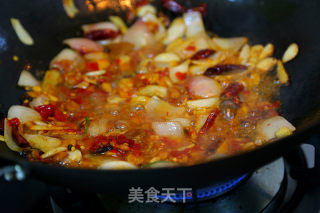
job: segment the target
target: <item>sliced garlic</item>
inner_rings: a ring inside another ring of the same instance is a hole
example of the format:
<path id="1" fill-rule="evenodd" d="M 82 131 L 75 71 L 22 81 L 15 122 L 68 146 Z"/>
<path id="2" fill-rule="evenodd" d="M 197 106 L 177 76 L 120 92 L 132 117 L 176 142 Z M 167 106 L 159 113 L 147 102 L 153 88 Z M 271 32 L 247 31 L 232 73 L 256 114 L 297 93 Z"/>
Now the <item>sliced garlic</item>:
<path id="1" fill-rule="evenodd" d="M 33 45 L 34 43 L 33 39 L 32 38 L 28 32 L 25 29 L 19 20 L 15 18 L 11 18 L 10 20 L 13 28 L 15 31 L 19 39 L 23 44 L 28 45 Z"/>
<path id="2" fill-rule="evenodd" d="M 282 59 L 283 63 L 285 63 L 295 58 L 297 55 L 299 51 L 299 46 L 295 43 L 290 44 L 289 46 L 283 55 Z"/>

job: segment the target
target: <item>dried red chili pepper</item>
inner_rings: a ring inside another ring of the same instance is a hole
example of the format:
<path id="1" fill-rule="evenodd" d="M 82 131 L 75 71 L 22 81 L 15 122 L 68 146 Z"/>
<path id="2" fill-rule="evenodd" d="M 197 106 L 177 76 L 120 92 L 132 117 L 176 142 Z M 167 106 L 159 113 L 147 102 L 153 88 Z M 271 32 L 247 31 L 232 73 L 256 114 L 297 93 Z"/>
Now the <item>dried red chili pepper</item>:
<path id="1" fill-rule="evenodd" d="M 174 157 L 179 158 L 191 152 L 192 148 L 188 148 L 186 149 L 185 149 L 181 151 L 172 151 L 170 154 Z"/>
<path id="2" fill-rule="evenodd" d="M 90 151 L 97 154 L 103 153 L 109 151 L 113 149 L 113 147 L 110 143 L 112 140 L 111 135 L 111 137 L 101 136 L 97 136 L 92 144 L 90 148 Z"/>
<path id="3" fill-rule="evenodd" d="M 42 119 L 46 121 L 49 118 L 47 117 L 52 117 L 54 116 L 55 106 L 51 104 L 47 104 L 49 105 L 41 105 L 37 107 L 34 107 L 35 110 L 40 113 L 40 114 L 42 118 Z"/>
<path id="4" fill-rule="evenodd" d="M 97 136 L 94 140 L 90 148 L 90 151 L 94 153 L 101 153 L 109 151 L 113 151 L 117 153 L 119 153 L 115 150 L 117 146 L 122 144 L 127 143 L 130 149 L 133 153 L 137 155 L 141 154 L 140 148 L 140 144 L 136 144 L 135 145 L 134 140 L 126 138 L 124 135 L 119 135 L 118 137 L 108 136 L 110 137 L 102 136 Z M 109 143 L 113 142 L 115 145 L 115 147 L 114 147 Z"/>
<path id="5" fill-rule="evenodd" d="M 213 76 L 222 74 L 236 70 L 244 70 L 248 69 L 248 67 L 244 65 L 232 64 L 221 64 L 219 65 L 218 65 L 208 68 L 204 73 L 205 76 L 209 76 L 211 77 Z"/>
<path id="6" fill-rule="evenodd" d="M 167 76 L 169 75 L 169 69 L 166 67 L 164 70 L 156 72 L 158 73 L 160 77 Z"/>
<path id="7" fill-rule="evenodd" d="M 162 4 L 164 7 L 172 12 L 179 13 L 183 13 L 187 12 L 187 8 L 183 6 L 179 3 L 174 0 L 162 0 Z"/>
<path id="8" fill-rule="evenodd" d="M 99 64 L 96 62 L 88 62 L 90 63 L 86 63 L 86 69 L 89 71 L 94 71 L 99 70 Z"/>
<path id="9" fill-rule="evenodd" d="M 186 79 L 187 75 L 186 73 L 177 72 L 176 74 L 175 74 L 178 79 L 181 80 L 182 80 Z"/>
<path id="10" fill-rule="evenodd" d="M 126 136 L 124 135 L 119 135 L 116 140 L 116 143 L 120 145 L 126 143 L 130 146 L 129 147 L 133 145 L 134 144 L 134 140 L 126 138 Z"/>
<path id="11" fill-rule="evenodd" d="M 191 11 L 189 10 L 193 11 L 197 11 L 201 13 L 203 17 L 206 13 L 207 9 L 207 4 L 205 3 L 200 4 L 199 6 L 192 8 L 187 11 Z"/>
<path id="12" fill-rule="evenodd" d="M 273 103 L 274 108 L 277 108 L 275 109 L 279 108 L 280 104 L 280 101 L 278 100 Z"/>
<path id="13" fill-rule="evenodd" d="M 187 51 L 195 51 L 196 49 L 197 48 L 193 45 L 190 45 L 185 48 Z"/>
<path id="14" fill-rule="evenodd" d="M 244 90 L 244 88 L 243 84 L 236 82 L 231 82 L 227 87 L 222 93 L 221 95 L 231 99 L 234 104 L 239 105 L 242 103 L 239 97 L 239 93 Z"/>
<path id="15" fill-rule="evenodd" d="M 1 118 L 3 119 L 0 119 L 0 131 L 4 131 L 4 126 L 5 118 Z"/>
<path id="16" fill-rule="evenodd" d="M 215 109 L 211 112 L 203 126 L 201 128 L 198 135 L 201 136 L 205 134 L 206 134 L 206 133 L 213 125 L 215 120 L 219 114 L 220 113 L 220 109 L 217 108 Z"/>
<path id="17" fill-rule="evenodd" d="M 214 51 L 216 50 L 208 49 L 204 49 L 202 50 L 201 50 L 194 54 L 191 58 L 191 60 L 198 60 L 207 58 L 216 52 Z"/>
<path id="18" fill-rule="evenodd" d="M 63 86 L 60 87 L 60 91 L 65 95 L 69 97 L 71 95 L 71 91 L 68 87 L 63 85 Z"/>
<path id="19" fill-rule="evenodd" d="M 109 152 L 113 153 L 117 155 L 122 155 L 124 152 L 121 150 L 117 148 L 113 148 L 113 149 L 109 151 Z"/>
<path id="20" fill-rule="evenodd" d="M 11 127 L 15 126 L 19 127 L 20 123 L 20 120 L 17 118 L 13 118 L 8 120 L 8 125 Z"/>
<path id="21" fill-rule="evenodd" d="M 16 126 L 12 128 L 12 134 L 15 140 L 18 145 L 18 146 L 23 147 L 28 147 L 29 145 L 28 141 L 20 134 L 19 135 L 18 128 Z"/>
<path id="22" fill-rule="evenodd" d="M 110 39 L 117 37 L 120 33 L 121 32 L 110 29 L 106 29 L 102 30 L 93 30 L 84 34 L 84 37 L 97 41 L 98 40 Z"/>
<path id="23" fill-rule="evenodd" d="M 143 79 L 142 82 L 146 85 L 150 85 L 152 83 L 147 79 Z"/>
<path id="24" fill-rule="evenodd" d="M 159 14 L 160 21 L 162 18 L 162 21 L 165 27 L 168 27 L 169 26 L 171 22 L 170 18 L 166 16 L 163 12 L 160 11 Z"/>
<path id="25" fill-rule="evenodd" d="M 130 23 L 134 20 L 135 16 L 135 11 L 133 10 L 128 10 L 126 13 L 126 20 Z"/>
<path id="26" fill-rule="evenodd" d="M 149 4 L 149 0 L 138 0 L 140 1 L 136 1 L 135 8 L 138 8 L 145 5 Z"/>
<path id="27" fill-rule="evenodd" d="M 231 83 L 230 83 L 222 93 L 222 95 L 226 96 L 227 97 L 233 97 L 238 96 L 239 93 L 244 90 L 244 88 L 243 84 L 237 82 L 233 82 Z"/>
<path id="28" fill-rule="evenodd" d="M 210 153 L 215 153 L 218 148 L 219 148 L 223 141 L 224 140 L 218 139 L 213 139 L 215 140 L 210 140 L 212 141 L 211 144 L 210 143 L 206 149 L 207 152 Z"/>
<path id="29" fill-rule="evenodd" d="M 142 155 L 141 149 L 141 145 L 139 144 L 134 144 L 130 146 L 128 147 L 130 147 L 130 151 L 135 155 L 138 156 Z"/>
<path id="30" fill-rule="evenodd" d="M 115 62 L 119 65 L 121 63 L 121 59 L 116 59 Z"/>
<path id="31" fill-rule="evenodd" d="M 31 160 L 31 162 L 40 160 L 41 156 L 40 158 L 40 151 L 36 149 L 30 149 L 32 150 L 26 149 L 25 149 L 20 153 L 22 157 L 27 158 L 30 162 Z"/>
<path id="32" fill-rule="evenodd" d="M 240 151 L 241 147 L 240 142 L 236 140 L 232 140 L 230 144 L 231 145 L 230 148 L 231 153 L 235 153 L 239 151 Z"/>
<path id="33" fill-rule="evenodd" d="M 89 95 L 93 93 L 94 92 L 94 88 L 92 86 L 91 88 L 89 87 L 85 89 L 81 88 L 78 88 L 74 89 L 74 93 L 80 97 L 84 97 Z"/>
<path id="34" fill-rule="evenodd" d="M 187 9 L 186 7 L 174 0 L 162 0 L 162 4 L 164 7 L 172 12 L 177 13 L 184 13 L 190 11 L 197 11 L 201 13 L 203 15 L 207 14 L 206 13 L 207 4 L 205 3 L 199 5 L 199 6 L 192 8 Z"/>
<path id="35" fill-rule="evenodd" d="M 54 112 L 54 118 L 59 121 L 62 121 L 63 122 L 67 120 L 67 118 L 65 114 L 63 114 L 63 112 L 58 109 L 57 108 Z"/>
<path id="36" fill-rule="evenodd" d="M 196 49 L 196 47 L 192 45 L 190 45 L 185 48 L 187 51 L 195 51 Z"/>
<path id="37" fill-rule="evenodd" d="M 12 135 L 18 145 L 18 146 L 23 147 L 28 147 L 29 145 L 28 141 L 19 133 L 19 128 L 20 122 L 18 118 L 13 118 L 9 120 L 8 119 L 8 124 L 12 129 Z"/>
<path id="38" fill-rule="evenodd" d="M 124 135 L 119 135 L 116 139 L 116 144 L 119 145 L 126 143 L 127 143 L 130 149 L 130 150 L 134 155 L 139 156 L 142 154 L 141 149 L 141 145 L 134 142 L 136 141 L 133 140 L 128 138 Z"/>
<path id="39" fill-rule="evenodd" d="M 163 137 L 162 136 L 161 140 L 165 146 L 172 149 L 176 149 L 180 147 L 176 140 L 171 138 Z"/>
<path id="40" fill-rule="evenodd" d="M 100 153 L 109 152 L 107 151 L 113 150 L 113 146 L 111 144 L 107 144 L 101 143 L 100 142 L 99 147 L 96 148 L 94 152 L 95 153 L 99 154 Z"/>
<path id="41" fill-rule="evenodd" d="M 81 97 L 78 97 L 70 99 L 80 105 L 84 103 L 84 101 Z"/>

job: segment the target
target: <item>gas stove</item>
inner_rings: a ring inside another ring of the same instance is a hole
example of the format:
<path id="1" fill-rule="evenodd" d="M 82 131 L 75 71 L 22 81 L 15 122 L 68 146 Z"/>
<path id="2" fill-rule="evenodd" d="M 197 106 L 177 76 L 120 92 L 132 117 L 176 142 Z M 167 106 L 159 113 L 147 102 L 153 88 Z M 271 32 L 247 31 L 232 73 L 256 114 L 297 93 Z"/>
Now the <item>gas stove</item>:
<path id="1" fill-rule="evenodd" d="M 203 188 L 195 189 L 187 189 L 182 190 L 172 189 L 170 199 L 166 196 L 160 193 L 162 189 L 154 189 L 158 194 L 153 193 L 154 196 L 151 203 L 146 198 L 139 200 L 134 200 L 130 196 L 130 188 L 127 196 L 119 196 L 99 194 L 90 194 L 74 191 L 70 189 L 56 186 L 50 186 L 35 180 L 26 180 L 22 182 L 17 181 L 7 182 L 1 179 L 0 184 L 2 191 L 0 193 L 0 212 L 37 212 L 41 211 L 53 213 L 86 212 L 155 212 L 153 213 L 162 212 L 231 212 L 235 213 L 239 212 L 261 212 L 265 213 L 270 212 L 293 212 L 298 213 L 302 212 L 315 213 L 320 212 L 320 181 L 314 181 L 315 177 L 306 177 L 304 173 L 305 170 L 314 166 L 315 161 L 315 157 L 314 147 L 308 144 L 304 144 L 287 155 L 258 169 L 252 173 L 242 175 L 218 184 Z M 316 142 L 320 141 L 320 136 L 316 136 L 312 139 Z"/>

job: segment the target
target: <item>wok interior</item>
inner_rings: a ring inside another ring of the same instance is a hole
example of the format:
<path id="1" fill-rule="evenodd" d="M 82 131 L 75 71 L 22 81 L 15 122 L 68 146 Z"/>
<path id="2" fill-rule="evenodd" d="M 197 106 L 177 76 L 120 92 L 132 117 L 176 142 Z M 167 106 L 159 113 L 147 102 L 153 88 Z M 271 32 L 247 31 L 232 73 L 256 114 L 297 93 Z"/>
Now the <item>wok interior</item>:
<path id="1" fill-rule="evenodd" d="M 204 19 L 207 29 L 223 37 L 242 36 L 248 36 L 251 43 L 272 43 L 276 46 L 275 56 L 280 58 L 288 45 L 293 42 L 299 43 L 300 53 L 296 59 L 285 65 L 290 75 L 291 84 L 281 88 L 280 99 L 282 103 L 280 113 L 295 125 L 298 131 L 312 125 L 320 119 L 320 85 L 318 81 L 320 77 L 320 65 L 319 58 L 320 54 L 319 29 L 316 22 L 317 16 L 317 1 L 311 1 L 306 3 L 289 0 L 264 0 L 254 1 L 208 0 L 200 2 L 208 2 L 208 12 Z M 49 62 L 63 47 L 62 40 L 69 37 L 81 36 L 81 24 L 90 23 L 106 20 L 109 14 L 121 13 L 121 5 L 116 0 L 108 1 L 109 6 L 106 10 L 90 12 L 84 1 L 76 1 L 81 13 L 74 19 L 68 18 L 63 9 L 61 1 L 35 0 L 32 5 L 25 1 L 5 1 L 0 8 L 0 83 L 0 94 L 1 112 L 6 113 L 9 107 L 14 104 L 19 104 L 19 99 L 24 92 L 24 90 L 16 86 L 19 74 L 26 65 L 30 65 L 33 73 L 39 78 L 48 67 Z M 18 40 L 10 24 L 11 16 L 20 19 L 35 41 L 35 46 L 25 46 Z M 8 155 L 8 150 L 5 144 L 0 144 L 0 153 L 6 152 Z M 184 1 L 186 5 L 198 5 L 200 1 Z M 13 54 L 19 57 L 18 63 L 12 60 Z M 17 154 L 9 152 L 12 156 Z M 156 4 L 160 5 L 158 0 Z"/>

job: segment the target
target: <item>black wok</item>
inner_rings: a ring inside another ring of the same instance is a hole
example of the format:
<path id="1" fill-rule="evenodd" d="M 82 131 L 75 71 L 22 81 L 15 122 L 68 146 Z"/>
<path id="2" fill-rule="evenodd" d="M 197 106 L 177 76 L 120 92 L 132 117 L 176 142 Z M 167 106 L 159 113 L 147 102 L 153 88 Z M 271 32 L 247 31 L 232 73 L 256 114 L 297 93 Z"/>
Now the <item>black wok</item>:
<path id="1" fill-rule="evenodd" d="M 296 126 L 297 130 L 292 136 L 276 142 L 271 143 L 253 151 L 214 161 L 187 167 L 126 171 L 105 171 L 62 168 L 39 163 L 31 163 L 9 150 L 4 143 L 0 143 L 0 159 L 13 164 L 17 163 L 32 176 L 51 183 L 72 187 L 103 192 L 124 189 L 134 186 L 149 187 L 199 187 L 231 177 L 247 173 L 285 154 L 304 141 L 317 130 L 320 125 L 320 16 L 320 5 L 318 0 L 303 1 L 293 0 L 208 0 L 208 10 L 205 20 L 207 28 L 221 36 L 248 36 L 252 43 L 275 43 L 277 57 L 281 57 L 287 46 L 292 42 L 297 42 L 300 47 L 300 55 L 293 61 L 288 63 L 286 67 L 290 74 L 291 84 L 281 89 L 281 113 Z M 19 98 L 24 91 L 16 86 L 19 74 L 26 64 L 31 64 L 31 71 L 41 78 L 41 70 L 47 70 L 50 59 L 58 53 L 63 47 L 61 41 L 66 38 L 80 36 L 82 24 L 95 22 L 107 19 L 108 15 L 115 13 L 115 6 L 120 11 L 115 3 L 124 1 L 111 0 L 107 1 L 76 1 L 81 13 L 74 19 L 67 18 L 62 6 L 62 1 L 42 0 L 25 1 L 21 0 L 0 1 L 0 96 L 1 110 L 4 114 L 11 104 L 19 104 Z M 18 39 L 10 24 L 9 17 L 15 17 L 21 20 L 23 24 L 35 40 L 35 46 L 25 46 Z M 87 7 L 86 2 L 105 2 L 110 8 L 96 12 L 90 12 Z M 185 5 L 196 5 L 200 1 L 184 1 Z M 17 55 L 21 59 L 17 62 L 12 60 L 13 55 Z"/>

